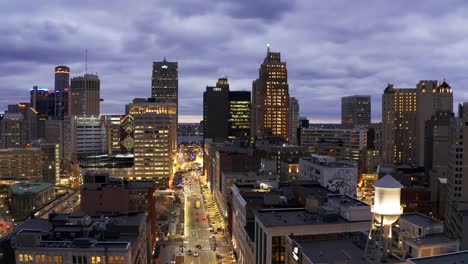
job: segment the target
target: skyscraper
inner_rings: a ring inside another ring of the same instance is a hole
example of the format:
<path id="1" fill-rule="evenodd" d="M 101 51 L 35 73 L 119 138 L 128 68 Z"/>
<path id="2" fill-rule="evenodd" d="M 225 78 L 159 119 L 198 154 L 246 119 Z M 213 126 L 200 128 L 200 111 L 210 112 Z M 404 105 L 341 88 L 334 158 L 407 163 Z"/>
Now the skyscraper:
<path id="1" fill-rule="evenodd" d="M 54 104 L 53 108 L 54 110 L 53 115 L 54 113 L 53 119 L 63 120 L 64 116 L 68 114 L 68 90 L 66 91 L 70 86 L 70 68 L 66 66 L 56 66 L 55 69 L 55 91 Z"/>
<path id="2" fill-rule="evenodd" d="M 425 123 L 438 111 L 452 111 L 453 107 L 453 96 L 451 87 L 444 80 L 439 86 L 434 79 L 429 81 L 420 81 L 416 88 L 394 88 L 393 84 L 388 84 L 382 97 L 382 103 L 383 159 L 383 163 L 387 165 L 412 162 L 424 167 L 424 153 Z"/>
<path id="3" fill-rule="evenodd" d="M 371 97 L 364 95 L 355 95 L 351 96 L 342 97 L 341 100 L 342 104 L 341 108 L 342 124 L 351 126 L 351 127 L 363 125 L 366 126 L 370 125 L 371 121 Z"/>
<path id="4" fill-rule="evenodd" d="M 446 204 L 445 217 L 444 222 L 446 231 L 452 236 L 460 239 L 460 249 L 464 250 L 468 249 L 468 236 L 466 235 L 468 231 L 468 193 L 466 190 L 466 184 L 468 181 L 468 170 L 466 169 L 468 162 L 468 148 L 463 147 L 468 144 L 468 115 L 468 103 L 464 103 L 459 110 L 460 116 L 451 120 L 450 128 L 449 143 L 448 164 Z"/>
<path id="5" fill-rule="evenodd" d="M 299 118 L 300 120 L 299 111 L 299 104 L 298 100 L 294 97 L 290 97 L 290 103 L 289 110 L 290 108 L 289 132 L 290 138 L 289 143 L 291 144 L 298 145 L 298 129 L 300 125 L 300 123 Z"/>
<path id="6" fill-rule="evenodd" d="M 71 79 L 71 93 L 72 91 L 71 100 L 71 115 L 80 116 L 84 115 L 89 116 L 93 115 L 98 117 L 100 114 L 100 80 L 98 75 L 88 74 L 84 74 L 84 76 L 75 77 Z"/>
<path id="7" fill-rule="evenodd" d="M 228 79 L 226 77 L 222 78 L 219 78 L 215 87 L 207 86 L 204 96 L 203 105 L 204 106 L 203 119 L 204 138 L 210 138 L 215 142 L 223 142 L 227 140 L 234 141 L 239 140 L 246 141 L 250 141 L 251 109 L 251 102 L 250 104 L 251 93 L 247 91 L 230 91 Z"/>
<path id="8" fill-rule="evenodd" d="M 168 62 L 165 57 L 163 61 L 157 61 L 153 62 L 152 81 L 152 97 L 159 101 L 166 100 L 172 102 L 176 104 L 176 118 L 178 114 L 178 62 Z"/>
<path id="9" fill-rule="evenodd" d="M 203 109 L 204 133 L 203 135 L 205 139 L 210 138 L 216 142 L 223 142 L 227 140 L 228 136 L 229 101 L 229 85 L 227 79 L 220 79 L 217 83 L 216 87 L 206 87 L 206 90 L 203 95 Z"/>
<path id="10" fill-rule="evenodd" d="M 177 147 L 176 120 L 176 104 L 172 102 L 161 102 L 151 98 L 146 99 L 136 98 L 128 107 L 129 114 L 134 117 L 134 174 L 137 179 L 144 179 L 153 180 L 160 185 L 167 185 L 173 170 L 173 157 Z"/>
<path id="11" fill-rule="evenodd" d="M 274 137 L 284 141 L 289 141 L 289 88 L 287 78 L 287 74 L 286 63 L 281 61 L 281 56 L 279 52 L 271 52 L 268 46 L 266 57 L 259 70 L 259 78 L 253 82 L 252 88 L 253 102 L 253 125 L 252 127 L 253 131 L 252 135 L 254 138 L 259 136 Z"/>
<path id="12" fill-rule="evenodd" d="M 34 86 L 30 91 L 30 102 L 31 106 L 37 113 L 37 138 L 45 138 L 45 122 L 48 118 L 49 112 L 49 90 L 45 88 L 37 87 L 39 86 Z"/>
<path id="13" fill-rule="evenodd" d="M 250 141 L 251 123 L 251 92 L 247 91 L 230 91 L 228 95 L 229 105 L 228 133 L 228 139 L 231 141 L 242 140 L 240 141 L 246 142 Z"/>

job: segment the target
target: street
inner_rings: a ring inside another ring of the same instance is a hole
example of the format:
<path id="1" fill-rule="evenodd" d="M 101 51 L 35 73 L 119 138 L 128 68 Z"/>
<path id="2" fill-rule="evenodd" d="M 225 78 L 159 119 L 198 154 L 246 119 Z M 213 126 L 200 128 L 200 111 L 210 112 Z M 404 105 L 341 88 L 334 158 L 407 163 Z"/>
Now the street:
<path id="1" fill-rule="evenodd" d="M 176 236 L 170 236 L 169 241 L 160 241 L 165 246 L 161 248 L 159 263 L 170 263 L 174 260 L 175 256 L 183 256 L 184 263 L 193 264 L 235 263 L 232 253 L 232 250 L 224 235 L 224 221 L 219 212 L 214 200 L 209 191 L 206 183 L 200 175 L 202 172 L 201 168 L 196 168 L 197 161 L 186 162 L 184 156 L 191 156 L 182 150 L 180 156 L 179 164 L 183 172 L 181 178 L 176 180 L 175 185 L 184 186 L 176 192 L 181 199 L 181 208 L 183 213 L 177 221 L 183 223 L 183 235 L 181 240 Z M 199 156 L 194 160 L 200 161 Z"/>

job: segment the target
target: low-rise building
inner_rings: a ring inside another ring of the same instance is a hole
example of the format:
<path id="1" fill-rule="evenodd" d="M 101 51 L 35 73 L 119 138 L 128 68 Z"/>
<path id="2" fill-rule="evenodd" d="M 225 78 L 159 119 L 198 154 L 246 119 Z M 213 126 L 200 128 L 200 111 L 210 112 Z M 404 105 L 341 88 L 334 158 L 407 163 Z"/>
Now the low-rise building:
<path id="1" fill-rule="evenodd" d="M 148 228 L 151 232 L 151 244 L 154 248 L 157 236 L 156 215 L 156 200 L 155 196 L 156 186 L 155 182 L 151 181 L 128 181 L 110 177 L 109 174 L 87 172 L 84 177 L 84 182 L 81 191 L 81 210 L 90 215 L 95 215 L 101 213 L 114 213 L 127 214 L 133 212 L 145 212 L 146 216 L 149 221 L 149 226 Z"/>
<path id="2" fill-rule="evenodd" d="M 337 161 L 334 157 L 317 155 L 318 154 L 313 154 L 309 157 L 301 158 L 299 160 L 299 180 L 312 180 L 318 182 L 323 186 L 333 191 L 337 191 L 341 194 L 347 194 L 353 196 L 357 195 L 356 194 L 358 179 L 358 169 L 352 162 L 344 161 Z"/>
<path id="3" fill-rule="evenodd" d="M 142 263 L 151 264 L 151 256 L 147 249 L 149 244 L 147 223 L 144 212 L 125 214 L 104 215 L 93 217 L 83 214 L 67 215 L 50 215 L 48 223 L 39 228 L 23 229 L 14 234 L 10 241 L 15 253 L 15 260 L 17 264 L 28 263 L 96 263 L 121 263 L 125 264 Z M 29 219 L 26 221 L 34 221 L 38 219 Z"/>
<path id="4" fill-rule="evenodd" d="M 367 219 L 363 220 L 359 216 L 356 221 L 351 218 L 344 218 L 338 214 L 339 209 L 335 208 L 331 205 L 321 205 L 318 214 L 312 210 L 304 208 L 287 209 L 283 208 L 279 209 L 264 209 L 258 210 L 256 214 L 255 231 L 255 263 L 261 264 L 268 263 L 280 263 L 286 261 L 286 237 L 289 235 L 335 234 L 347 232 L 360 232 L 368 229 L 370 225 L 370 206 L 366 205 L 362 206 L 367 208 Z M 356 205 L 363 203 L 348 196 L 344 196 Z"/>
<path id="5" fill-rule="evenodd" d="M 28 183 L 25 182 L 13 184 L 9 186 L 9 202 L 11 211 L 14 218 L 19 220 L 23 219 L 53 200 L 55 199 L 55 189 L 53 183 L 39 182 L 32 182 Z"/>
<path id="6" fill-rule="evenodd" d="M 451 238 L 443 233 L 443 223 L 420 213 L 410 213 L 400 216 L 399 225 L 397 232 L 398 245 L 401 246 L 403 258 L 418 257 L 425 257 L 454 252 L 459 250 L 460 240 Z"/>

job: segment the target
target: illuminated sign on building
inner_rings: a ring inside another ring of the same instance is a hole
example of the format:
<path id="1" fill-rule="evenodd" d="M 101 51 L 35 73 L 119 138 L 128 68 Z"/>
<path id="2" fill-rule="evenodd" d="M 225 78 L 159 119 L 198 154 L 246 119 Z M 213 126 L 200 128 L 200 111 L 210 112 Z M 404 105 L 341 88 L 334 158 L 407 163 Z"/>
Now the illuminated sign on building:
<path id="1" fill-rule="evenodd" d="M 134 152 L 134 119 L 131 115 L 127 115 L 125 116 L 121 116 L 120 137 L 120 150 L 121 154 L 133 154 Z"/>

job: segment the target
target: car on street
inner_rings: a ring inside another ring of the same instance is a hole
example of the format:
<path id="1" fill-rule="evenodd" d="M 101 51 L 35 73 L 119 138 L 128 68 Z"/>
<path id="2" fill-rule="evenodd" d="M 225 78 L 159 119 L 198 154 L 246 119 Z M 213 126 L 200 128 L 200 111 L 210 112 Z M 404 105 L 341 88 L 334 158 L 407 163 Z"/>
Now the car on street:
<path id="1" fill-rule="evenodd" d="M 197 249 L 202 249 L 202 246 L 199 244 L 195 246 Z"/>
<path id="2" fill-rule="evenodd" d="M 187 255 L 192 255 L 193 254 L 192 250 L 188 250 L 187 253 Z"/>
<path id="3" fill-rule="evenodd" d="M 194 251 L 193 254 L 194 257 L 198 257 L 199 256 L 198 251 Z"/>

